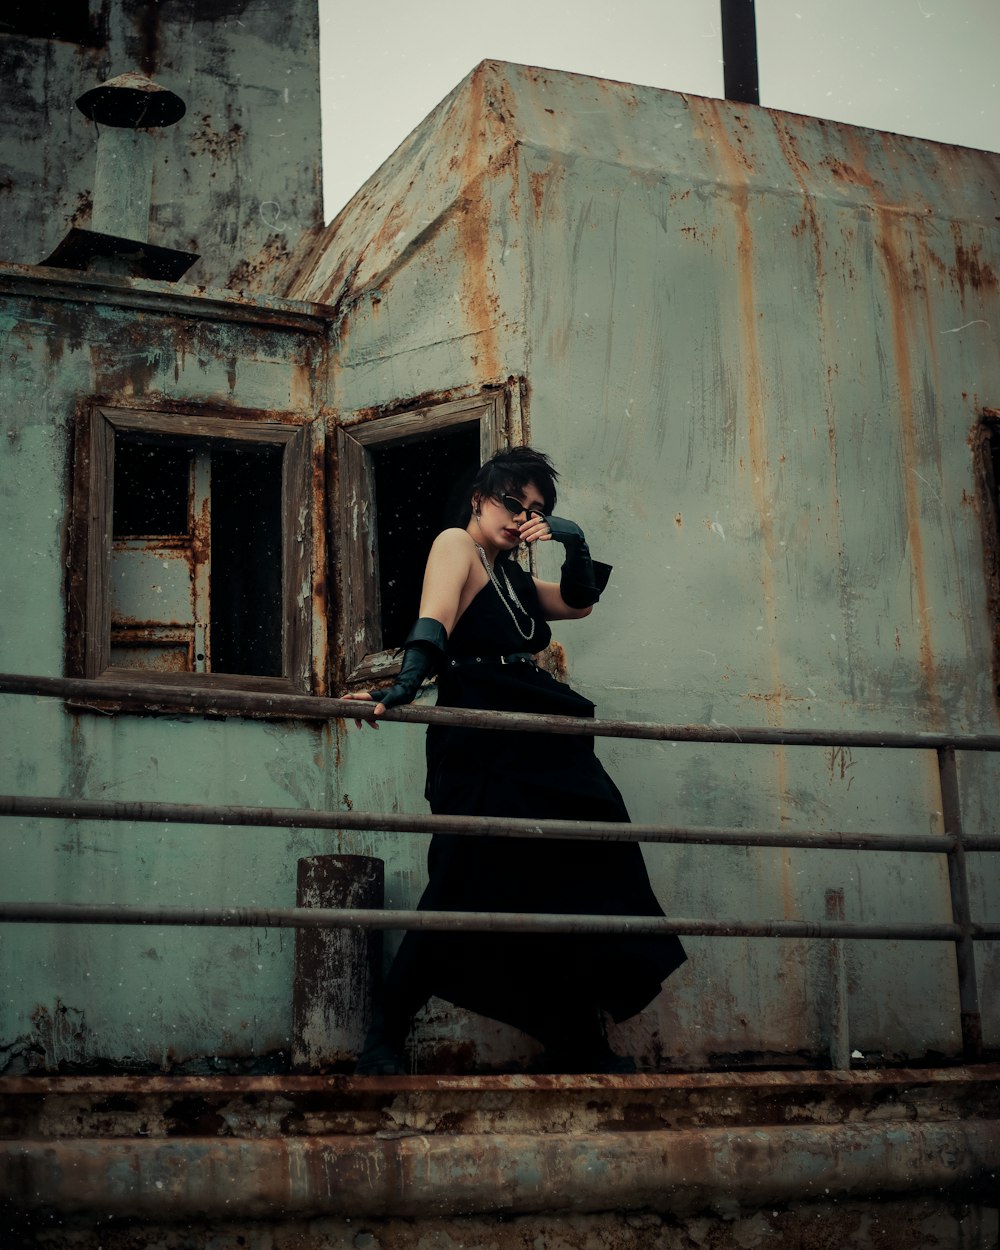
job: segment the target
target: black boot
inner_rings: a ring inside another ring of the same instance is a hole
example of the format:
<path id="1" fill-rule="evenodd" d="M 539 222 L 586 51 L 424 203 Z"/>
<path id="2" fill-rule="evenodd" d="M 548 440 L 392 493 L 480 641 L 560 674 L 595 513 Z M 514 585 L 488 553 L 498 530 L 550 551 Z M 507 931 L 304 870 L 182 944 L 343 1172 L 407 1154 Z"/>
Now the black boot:
<path id="1" fill-rule="evenodd" d="M 632 1056 L 620 1056 L 609 1047 L 602 1014 L 595 1009 L 582 1009 L 571 1016 L 565 1015 L 557 1026 L 540 1039 L 546 1047 L 542 1062 L 547 1073 L 593 1073 L 629 1074 L 637 1071 L 637 1066 Z"/>

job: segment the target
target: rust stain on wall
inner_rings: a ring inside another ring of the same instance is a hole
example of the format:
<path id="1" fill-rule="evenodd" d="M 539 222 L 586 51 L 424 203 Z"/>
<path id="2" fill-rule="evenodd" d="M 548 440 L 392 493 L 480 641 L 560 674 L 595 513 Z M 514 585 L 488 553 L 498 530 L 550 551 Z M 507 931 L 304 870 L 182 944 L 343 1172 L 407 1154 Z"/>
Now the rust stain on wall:
<path id="1" fill-rule="evenodd" d="M 925 678 L 930 716 L 934 724 L 941 725 L 943 716 L 934 653 L 931 614 L 917 484 L 918 437 L 915 407 L 909 321 L 915 288 L 924 281 L 915 271 L 914 254 L 903 234 L 903 226 L 899 216 L 876 205 L 875 209 L 879 230 L 877 246 L 882 258 L 886 282 L 885 293 L 888 304 L 897 367 L 895 371 L 898 383 L 898 419 L 900 432 L 902 485 L 905 504 L 907 537 L 913 573 L 913 584 L 917 607 L 917 627 L 919 634 L 919 663 Z"/>
<path id="2" fill-rule="evenodd" d="M 466 182 L 464 195 L 457 216 L 458 246 L 463 266 L 461 298 L 471 330 L 480 333 L 480 345 L 477 363 L 483 380 L 493 380 L 501 375 L 501 361 L 496 324 L 499 313 L 499 304 L 490 263 L 491 248 L 490 231 L 491 201 L 486 184 L 497 171 L 483 168 L 488 139 L 487 128 L 489 117 L 486 98 L 486 76 L 481 66 L 472 78 L 469 114 L 473 121 L 470 140 L 459 161 Z"/>
<path id="3" fill-rule="evenodd" d="M 735 149 L 714 101 L 702 101 L 703 108 L 712 115 L 707 121 L 716 139 L 715 149 L 728 176 L 728 192 L 732 199 L 737 237 L 737 292 L 743 387 L 750 461 L 750 489 L 759 524 L 763 551 L 760 570 L 764 627 L 767 633 L 771 676 L 771 691 L 764 701 L 766 722 L 774 727 L 783 723 L 783 695 L 786 687 L 782 681 L 778 640 L 776 635 L 775 538 L 772 516 L 772 495 L 769 468 L 761 354 L 757 326 L 759 313 L 755 294 L 753 228 L 749 212 L 749 189 L 742 170 L 750 168 L 741 140 Z M 779 746 L 771 752 L 775 770 L 775 793 L 779 828 L 790 819 L 787 809 L 788 781 L 786 752 Z M 782 900 L 785 917 L 798 914 L 791 854 L 786 850 L 780 852 Z M 795 953 L 784 951 L 784 964 L 791 986 Z"/>
<path id="4" fill-rule="evenodd" d="M 963 240 L 961 226 L 958 222 L 951 222 L 951 228 L 955 249 L 955 261 L 952 272 L 959 289 L 961 298 L 964 302 L 967 288 L 976 292 L 995 291 L 999 286 L 997 273 L 987 261 L 983 259 L 981 243 L 967 243 Z"/>

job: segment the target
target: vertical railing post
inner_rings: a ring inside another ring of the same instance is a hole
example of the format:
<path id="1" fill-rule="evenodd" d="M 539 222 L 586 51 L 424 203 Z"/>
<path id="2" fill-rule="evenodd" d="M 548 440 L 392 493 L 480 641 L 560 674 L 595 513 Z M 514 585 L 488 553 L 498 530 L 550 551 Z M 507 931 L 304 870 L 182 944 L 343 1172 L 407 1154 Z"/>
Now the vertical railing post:
<path id="1" fill-rule="evenodd" d="M 829 1026 L 829 1055 L 831 1066 L 834 1070 L 849 1071 L 851 1064 L 851 1051 L 849 1037 L 848 1002 L 846 960 L 843 942 L 840 938 L 831 938 L 828 945 L 829 960 L 830 1013 Z M 827 890 L 825 894 L 825 913 L 827 921 L 843 921 L 845 917 L 844 890 L 839 888 Z"/>
<path id="2" fill-rule="evenodd" d="M 969 1060 L 982 1055 L 982 1026 L 975 961 L 974 944 L 970 935 L 971 913 L 955 747 L 948 746 L 937 749 L 939 775 L 945 833 L 954 838 L 954 845 L 948 856 L 948 864 L 953 922 L 962 928 L 962 934 L 955 942 L 959 991 L 963 1053 Z"/>

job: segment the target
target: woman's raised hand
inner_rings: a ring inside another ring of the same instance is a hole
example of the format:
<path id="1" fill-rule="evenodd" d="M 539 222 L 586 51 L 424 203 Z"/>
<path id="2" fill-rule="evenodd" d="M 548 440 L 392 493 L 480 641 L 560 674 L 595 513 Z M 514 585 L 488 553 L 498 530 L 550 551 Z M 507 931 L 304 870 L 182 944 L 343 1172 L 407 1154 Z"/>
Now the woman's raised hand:
<path id="1" fill-rule="evenodd" d="M 550 541 L 554 536 L 547 517 L 533 515 L 518 527 L 521 541 L 530 544 L 540 541 Z"/>

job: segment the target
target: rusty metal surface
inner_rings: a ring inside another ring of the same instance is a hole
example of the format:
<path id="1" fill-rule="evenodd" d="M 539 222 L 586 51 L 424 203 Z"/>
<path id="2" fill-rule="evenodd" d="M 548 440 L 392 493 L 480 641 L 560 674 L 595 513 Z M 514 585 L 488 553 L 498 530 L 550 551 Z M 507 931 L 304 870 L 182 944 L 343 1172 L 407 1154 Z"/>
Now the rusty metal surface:
<path id="1" fill-rule="evenodd" d="M 1000 1117 L 1000 1063 L 970 1065 L 851 1070 L 774 1070 L 622 1075 L 592 1074 L 417 1075 L 389 1077 L 301 1074 L 241 1076 L 147 1074 L 15 1076 L 0 1077 L 1 1136 L 133 1136 L 144 1123 L 152 1135 L 256 1134 L 361 1133 L 403 1127 L 452 1132 L 486 1132 L 504 1122 L 518 1131 L 567 1132 L 575 1128 L 600 1131 L 745 1124 L 955 1119 Z"/>
<path id="2" fill-rule="evenodd" d="M 846 1073 L 810 1072 L 628 1076 L 429 1078 L 278 1077 L 262 1078 L 70 1077 L 0 1079 L 0 1192 L 12 1211 L 48 1210 L 95 1221 L 115 1216 L 172 1223 L 193 1218 L 249 1220 L 333 1215 L 373 1217 L 645 1209 L 676 1214 L 801 1201 L 904 1195 L 913 1203 L 929 1190 L 973 1200 L 988 1198 L 1000 1140 L 998 1068 L 986 1067 Z"/>
<path id="3" fill-rule="evenodd" d="M 885 1125 L 773 1126 L 767 1132 L 714 1129 L 657 1132 L 438 1136 L 417 1133 L 378 1140 L 366 1137 L 250 1139 L 23 1140 L 0 1144 L 0 1192 L 21 1194 L 18 1205 L 77 1214 L 100 1210 L 103 1218 L 184 1220 L 190 1218 L 305 1218 L 326 1215 L 422 1217 L 490 1212 L 581 1212 L 651 1210 L 685 1213 L 709 1209 L 723 1200 L 750 1208 L 826 1195 L 864 1197 L 933 1192 L 983 1199 L 990 1197 L 1000 1135 L 1000 1121 L 924 1122 Z"/>
<path id="4" fill-rule="evenodd" d="M 39 266 L 2 262 L 0 266 L 0 293 L 7 297 L 17 297 L 61 304 L 110 305 L 125 312 L 151 312 L 175 316 L 185 322 L 213 321 L 292 330 L 307 336 L 323 337 L 327 332 L 329 313 L 321 305 L 281 299 L 267 293 L 232 291 L 218 287 L 194 290 L 145 279 L 126 282 L 105 276 L 73 273 L 72 278 L 62 271 Z"/>

